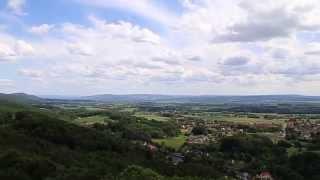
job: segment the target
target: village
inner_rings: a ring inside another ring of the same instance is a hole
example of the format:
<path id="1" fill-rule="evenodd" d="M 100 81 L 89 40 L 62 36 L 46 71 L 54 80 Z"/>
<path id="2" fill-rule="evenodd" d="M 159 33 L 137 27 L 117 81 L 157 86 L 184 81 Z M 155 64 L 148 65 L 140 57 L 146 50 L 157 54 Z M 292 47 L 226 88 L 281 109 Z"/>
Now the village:
<path id="1" fill-rule="evenodd" d="M 314 121 L 306 120 L 291 119 L 287 121 L 285 129 L 285 135 L 286 139 L 290 140 L 293 139 L 297 139 L 306 141 L 310 141 L 317 136 L 319 136 L 320 134 L 320 123 L 315 123 Z"/>
<path id="2" fill-rule="evenodd" d="M 229 137 L 239 135 L 243 135 L 257 133 L 261 132 L 266 133 L 272 133 L 278 140 L 291 140 L 293 139 L 298 140 L 311 141 L 313 137 L 320 136 L 320 124 L 314 121 L 301 119 L 291 118 L 285 121 L 282 125 L 273 123 L 255 123 L 241 124 L 233 122 L 228 122 L 213 120 L 203 120 L 187 118 L 179 118 L 177 121 L 181 129 L 181 133 L 182 133 L 188 137 L 185 145 L 200 145 L 213 143 L 217 143 L 221 139 L 225 137 Z M 172 162 L 173 165 L 178 165 L 185 161 L 186 156 L 199 156 L 210 157 L 209 153 L 198 150 L 188 150 L 183 152 L 174 152 L 167 156 L 167 159 Z M 237 179 L 244 180 L 272 180 L 274 179 L 270 171 L 265 170 L 255 175 L 253 175 L 247 172 L 236 172 Z M 156 146 L 148 145 L 148 149 L 156 150 Z M 233 160 L 230 162 L 230 166 L 233 166 L 235 162 Z"/>
<path id="3" fill-rule="evenodd" d="M 245 134 L 250 133 L 267 132 L 271 132 L 275 134 L 279 137 L 283 138 L 283 134 L 281 125 L 272 123 L 256 123 L 240 124 L 235 122 L 231 122 L 212 120 L 199 120 L 187 119 L 183 118 L 178 120 L 179 124 L 181 128 L 181 132 L 188 136 L 187 144 L 204 144 L 218 142 L 221 138 L 231 136 Z"/>
<path id="4" fill-rule="evenodd" d="M 319 135 L 320 131 L 320 123 L 314 121 L 301 119 L 291 118 L 287 120 L 282 124 L 272 123 L 253 123 L 241 124 L 236 122 L 231 122 L 212 120 L 204 120 L 184 118 L 177 119 L 177 121 L 181 129 L 182 134 L 188 135 L 187 144 L 204 144 L 213 143 L 219 141 L 221 138 L 236 135 L 247 134 L 272 133 L 276 140 L 292 139 L 305 140 L 312 140 L 312 138 Z"/>

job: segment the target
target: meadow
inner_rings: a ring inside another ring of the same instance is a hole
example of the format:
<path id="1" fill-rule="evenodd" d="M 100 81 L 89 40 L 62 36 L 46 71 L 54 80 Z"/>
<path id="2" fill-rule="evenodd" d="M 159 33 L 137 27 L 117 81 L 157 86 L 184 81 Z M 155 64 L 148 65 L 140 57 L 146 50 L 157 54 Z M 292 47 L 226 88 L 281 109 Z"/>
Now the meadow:
<path id="1" fill-rule="evenodd" d="M 156 143 L 165 145 L 167 147 L 174 148 L 172 149 L 178 150 L 183 146 L 187 139 L 187 136 L 183 135 L 180 135 L 176 137 L 172 137 L 163 139 L 153 139 L 152 141 Z"/>
<path id="2" fill-rule="evenodd" d="M 139 117 L 145 118 L 149 120 L 162 121 L 169 121 L 170 119 L 170 118 L 158 115 L 157 113 L 141 112 L 136 112 L 134 115 L 134 116 Z"/>
<path id="3" fill-rule="evenodd" d="M 80 117 L 76 118 L 73 122 L 77 124 L 84 125 L 88 125 L 97 124 L 95 123 L 100 124 L 108 124 L 106 123 L 112 121 L 109 117 L 100 115 L 96 115 L 94 116 L 84 117 Z"/>

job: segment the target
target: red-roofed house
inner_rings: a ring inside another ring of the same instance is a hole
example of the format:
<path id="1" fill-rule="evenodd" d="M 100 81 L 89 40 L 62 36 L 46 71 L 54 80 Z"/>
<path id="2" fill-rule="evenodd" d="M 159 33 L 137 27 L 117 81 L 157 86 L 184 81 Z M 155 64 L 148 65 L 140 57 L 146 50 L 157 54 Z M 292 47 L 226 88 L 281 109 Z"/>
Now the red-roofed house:
<path id="1" fill-rule="evenodd" d="M 258 180 L 273 180 L 273 178 L 270 172 L 266 171 L 261 172 L 260 174 L 256 175 L 257 176 L 253 179 Z"/>

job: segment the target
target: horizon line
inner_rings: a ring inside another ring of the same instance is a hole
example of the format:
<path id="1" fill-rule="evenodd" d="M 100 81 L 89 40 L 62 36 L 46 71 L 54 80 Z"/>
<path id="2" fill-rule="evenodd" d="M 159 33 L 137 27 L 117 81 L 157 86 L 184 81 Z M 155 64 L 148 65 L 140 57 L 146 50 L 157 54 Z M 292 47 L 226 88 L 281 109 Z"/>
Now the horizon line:
<path id="1" fill-rule="evenodd" d="M 147 95 L 162 96 L 316 96 L 316 97 L 320 96 L 320 95 L 316 95 L 300 94 L 280 94 L 282 93 L 276 94 L 271 94 L 273 93 L 267 94 L 173 94 L 149 93 L 125 93 L 121 94 L 111 93 L 91 94 L 87 95 L 73 95 L 69 94 L 65 95 L 59 94 L 37 94 L 21 92 L 17 92 L 15 93 L 2 93 L 5 94 L 9 94 L 7 95 L 14 94 L 24 94 L 38 96 L 38 97 L 43 96 L 52 96 L 71 97 L 81 97 L 100 96 L 106 95 L 115 96 L 124 96 L 128 95 L 129 96 L 140 95 L 144 95 L 149 96 Z"/>

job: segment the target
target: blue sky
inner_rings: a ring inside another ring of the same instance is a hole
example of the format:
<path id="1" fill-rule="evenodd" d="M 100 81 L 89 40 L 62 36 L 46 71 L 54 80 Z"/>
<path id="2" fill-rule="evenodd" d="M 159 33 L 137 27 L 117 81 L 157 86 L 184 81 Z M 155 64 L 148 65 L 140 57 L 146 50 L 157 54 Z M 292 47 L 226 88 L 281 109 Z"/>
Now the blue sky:
<path id="1" fill-rule="evenodd" d="M 320 3 L 316 0 L 267 0 L 262 4 L 254 0 L 229 0 L 225 1 L 211 0 L 135 0 L 41 0 L 1 0 L 0 5 L 0 91 L 5 93 L 20 92 L 42 95 L 87 95 L 104 93 L 123 94 L 147 93 L 164 94 L 297 94 L 320 95 L 320 60 L 320 18 Z"/>

